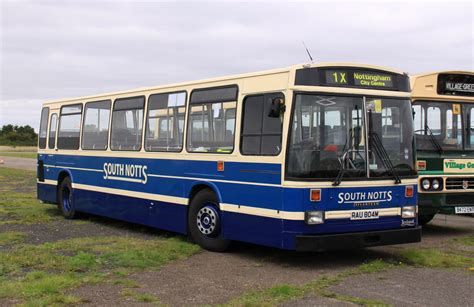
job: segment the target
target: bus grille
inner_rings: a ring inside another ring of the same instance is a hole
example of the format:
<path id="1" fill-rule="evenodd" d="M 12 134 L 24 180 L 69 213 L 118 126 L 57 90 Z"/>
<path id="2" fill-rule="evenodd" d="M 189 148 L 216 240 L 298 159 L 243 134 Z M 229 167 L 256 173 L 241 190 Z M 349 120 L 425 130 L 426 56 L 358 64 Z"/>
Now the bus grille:
<path id="1" fill-rule="evenodd" d="M 446 191 L 447 190 L 469 190 L 474 189 L 474 178 L 468 178 L 456 177 L 454 178 L 447 178 L 445 184 Z"/>

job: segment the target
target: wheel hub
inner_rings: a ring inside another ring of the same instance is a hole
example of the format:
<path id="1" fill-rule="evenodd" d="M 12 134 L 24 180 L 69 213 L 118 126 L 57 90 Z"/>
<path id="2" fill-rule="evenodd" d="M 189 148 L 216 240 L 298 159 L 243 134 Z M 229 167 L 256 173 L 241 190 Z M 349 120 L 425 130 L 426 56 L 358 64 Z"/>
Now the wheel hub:
<path id="1" fill-rule="evenodd" d="M 71 210 L 72 204 L 72 194 L 68 188 L 64 188 L 63 191 L 63 207 L 66 212 L 68 212 Z"/>
<path id="2" fill-rule="evenodd" d="M 218 214 L 216 210 L 211 206 L 205 206 L 198 211 L 197 218 L 197 226 L 200 232 L 206 236 L 210 236 L 214 235 L 217 228 L 218 222 Z"/>

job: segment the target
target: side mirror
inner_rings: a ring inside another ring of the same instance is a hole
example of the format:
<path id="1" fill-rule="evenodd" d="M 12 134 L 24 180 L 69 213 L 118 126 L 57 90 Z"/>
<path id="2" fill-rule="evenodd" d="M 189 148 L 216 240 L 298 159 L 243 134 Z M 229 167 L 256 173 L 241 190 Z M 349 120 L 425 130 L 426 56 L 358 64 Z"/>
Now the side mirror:
<path id="1" fill-rule="evenodd" d="M 285 112 L 286 107 L 284 103 L 284 99 L 280 97 L 278 97 L 273 99 L 269 110 L 268 117 L 277 118 L 279 118 L 281 114 Z"/>

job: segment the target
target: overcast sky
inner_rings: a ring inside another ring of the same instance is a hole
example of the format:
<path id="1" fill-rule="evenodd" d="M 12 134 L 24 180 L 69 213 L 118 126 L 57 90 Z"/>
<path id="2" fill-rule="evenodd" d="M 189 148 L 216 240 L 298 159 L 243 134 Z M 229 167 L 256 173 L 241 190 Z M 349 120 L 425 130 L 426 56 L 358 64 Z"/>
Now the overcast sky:
<path id="1" fill-rule="evenodd" d="M 0 1 L 1 18 L 0 57 L 0 126 L 9 123 L 38 127 L 41 102 L 46 100 L 87 95 L 190 80 L 283 67 L 309 61 L 301 42 L 305 41 L 317 61 L 336 61 L 368 63 L 396 68 L 412 73 L 448 69 L 474 70 L 474 7 L 471 1 L 421 2 L 410 1 L 404 2 L 338 2 L 332 1 L 312 3 L 304 2 L 202 2 L 114 1 Z"/>

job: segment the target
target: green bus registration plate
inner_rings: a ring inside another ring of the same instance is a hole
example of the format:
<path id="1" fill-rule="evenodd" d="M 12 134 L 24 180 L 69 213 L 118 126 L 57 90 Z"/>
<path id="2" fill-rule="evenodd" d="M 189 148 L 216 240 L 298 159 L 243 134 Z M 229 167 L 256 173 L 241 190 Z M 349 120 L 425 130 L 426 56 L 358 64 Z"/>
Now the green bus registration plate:
<path id="1" fill-rule="evenodd" d="M 464 206 L 462 207 L 455 207 L 455 213 L 458 214 L 465 214 L 474 213 L 474 206 Z"/>

